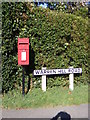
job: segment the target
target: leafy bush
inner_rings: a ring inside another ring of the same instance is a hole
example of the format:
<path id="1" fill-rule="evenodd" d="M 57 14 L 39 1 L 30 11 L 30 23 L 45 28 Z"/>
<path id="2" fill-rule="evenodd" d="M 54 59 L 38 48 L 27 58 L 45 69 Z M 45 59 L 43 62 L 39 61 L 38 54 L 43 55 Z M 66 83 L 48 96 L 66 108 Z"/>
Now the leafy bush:
<path id="1" fill-rule="evenodd" d="M 21 86 L 22 74 L 22 67 L 18 66 L 17 49 L 17 41 L 18 37 L 22 38 L 23 37 L 28 37 L 30 41 L 30 65 L 25 67 L 25 74 L 28 75 L 32 76 L 34 68 L 35 69 L 41 69 L 43 65 L 44 66 L 46 66 L 48 70 L 49 69 L 56 68 L 67 68 L 70 66 L 77 67 L 81 67 L 83 71 L 81 75 L 75 75 L 75 83 L 77 84 L 82 83 L 86 84 L 88 81 L 88 32 L 87 34 L 88 28 L 88 20 L 81 17 L 64 13 L 60 12 L 52 11 L 48 9 L 44 9 L 40 7 L 34 7 L 32 3 L 2 3 L 2 8 L 3 12 L 2 21 L 3 21 L 2 26 L 2 68 L 3 86 L 3 90 L 7 91 L 10 89 L 17 88 Z M 68 76 L 64 76 L 60 78 L 56 76 L 48 77 L 47 78 L 47 83 L 48 87 L 59 86 L 61 85 L 64 86 L 68 85 Z M 35 83 L 36 83 L 35 87 L 40 86 L 41 82 L 37 82 L 37 80 L 42 78 L 37 77 L 32 79 L 34 84 Z"/>

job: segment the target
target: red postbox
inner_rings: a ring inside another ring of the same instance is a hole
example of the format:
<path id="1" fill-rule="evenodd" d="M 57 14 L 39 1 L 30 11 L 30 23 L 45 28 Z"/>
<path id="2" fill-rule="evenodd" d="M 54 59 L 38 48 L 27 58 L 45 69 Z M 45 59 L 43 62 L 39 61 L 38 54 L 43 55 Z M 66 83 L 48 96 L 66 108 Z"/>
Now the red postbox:
<path id="1" fill-rule="evenodd" d="M 18 65 L 29 65 L 29 38 L 18 38 Z"/>

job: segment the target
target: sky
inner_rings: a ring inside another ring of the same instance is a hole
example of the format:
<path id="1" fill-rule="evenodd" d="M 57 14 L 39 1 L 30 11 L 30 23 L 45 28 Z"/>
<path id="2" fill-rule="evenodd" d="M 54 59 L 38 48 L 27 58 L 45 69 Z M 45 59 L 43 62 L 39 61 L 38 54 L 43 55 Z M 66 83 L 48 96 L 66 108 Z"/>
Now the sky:
<path id="1" fill-rule="evenodd" d="M 45 3 L 43 4 L 38 5 L 42 7 L 44 8 L 47 8 L 47 4 Z"/>

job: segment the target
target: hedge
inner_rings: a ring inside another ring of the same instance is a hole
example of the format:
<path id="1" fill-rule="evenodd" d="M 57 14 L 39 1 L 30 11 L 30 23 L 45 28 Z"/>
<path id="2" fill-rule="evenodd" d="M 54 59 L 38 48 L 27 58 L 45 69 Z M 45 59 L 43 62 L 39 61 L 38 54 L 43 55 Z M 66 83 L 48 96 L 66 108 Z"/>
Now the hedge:
<path id="1" fill-rule="evenodd" d="M 30 64 L 29 66 L 25 66 L 25 76 L 26 86 L 28 81 L 28 76 L 32 77 L 33 83 L 33 87 L 40 87 L 41 83 L 41 77 L 34 77 L 33 74 L 33 70 L 36 69 L 41 69 L 43 65 L 44 66 L 48 69 L 57 68 L 67 68 L 70 66 L 77 67 L 81 67 L 82 69 L 82 75 L 76 74 L 75 77 L 75 84 L 78 85 L 82 83 L 86 85 L 89 81 L 88 76 L 88 43 L 89 37 L 87 32 L 88 30 L 88 19 L 85 19 L 79 16 L 74 15 L 55 11 L 52 11 L 48 9 L 44 9 L 40 7 L 34 7 L 32 3 L 24 3 L 18 2 L 20 3 L 2 3 L 2 15 L 3 13 L 2 20 L 2 68 L 3 86 L 2 84 L 3 91 L 6 91 L 11 90 L 15 88 L 19 88 L 22 84 L 22 66 L 18 66 L 17 45 L 18 36 L 19 38 L 28 37 L 30 41 Z M 48 87 L 59 86 L 67 86 L 69 83 L 68 79 L 68 75 L 60 75 L 56 76 L 51 76 L 47 77 L 47 85 Z"/>

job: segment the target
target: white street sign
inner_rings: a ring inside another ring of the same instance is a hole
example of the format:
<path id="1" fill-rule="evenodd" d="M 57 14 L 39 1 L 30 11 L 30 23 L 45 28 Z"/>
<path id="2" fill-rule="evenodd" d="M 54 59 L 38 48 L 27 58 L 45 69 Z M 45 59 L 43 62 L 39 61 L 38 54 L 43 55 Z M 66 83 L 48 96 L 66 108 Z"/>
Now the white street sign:
<path id="1" fill-rule="evenodd" d="M 60 74 L 64 74 L 77 73 L 82 73 L 82 68 L 70 68 L 68 69 L 56 69 L 44 70 L 45 69 L 39 70 L 34 70 L 34 75 L 51 75 Z"/>

